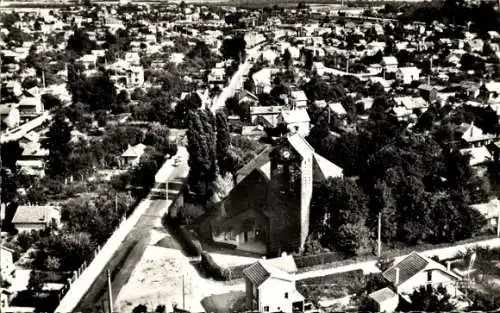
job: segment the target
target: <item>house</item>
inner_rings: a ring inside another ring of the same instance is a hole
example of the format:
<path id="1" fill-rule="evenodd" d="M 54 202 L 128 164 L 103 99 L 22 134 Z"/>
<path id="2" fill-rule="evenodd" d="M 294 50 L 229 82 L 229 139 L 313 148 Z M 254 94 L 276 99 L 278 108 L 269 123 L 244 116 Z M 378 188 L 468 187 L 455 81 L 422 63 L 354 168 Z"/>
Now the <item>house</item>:
<path id="1" fill-rule="evenodd" d="M 86 69 L 91 69 L 95 68 L 97 64 L 97 60 L 98 56 L 94 54 L 84 54 L 79 60 L 79 61 L 83 66 Z"/>
<path id="2" fill-rule="evenodd" d="M 41 115 L 44 111 L 44 106 L 39 95 L 34 97 L 23 97 L 18 104 L 17 107 L 19 111 L 21 117 L 35 117 Z"/>
<path id="3" fill-rule="evenodd" d="M 126 52 L 125 55 L 125 61 L 131 65 L 134 65 L 139 66 L 140 64 L 140 57 L 138 52 Z"/>
<path id="4" fill-rule="evenodd" d="M 483 83 L 480 87 L 480 95 L 483 95 L 486 100 L 490 103 L 500 103 L 500 82 L 490 81 L 491 82 Z"/>
<path id="5" fill-rule="evenodd" d="M 486 146 L 479 146 L 481 147 L 477 147 L 461 149 L 458 151 L 463 155 L 470 155 L 470 159 L 469 163 L 471 167 L 472 166 L 484 165 L 492 161 L 493 159 L 492 155 Z"/>
<path id="6" fill-rule="evenodd" d="M 292 256 L 286 256 L 281 258 L 266 260 L 260 260 L 243 270 L 245 281 L 245 295 L 247 307 L 253 311 L 262 312 L 302 312 L 304 309 L 304 297 L 296 290 L 295 279 L 291 270 L 296 272 L 296 266 Z"/>
<path id="7" fill-rule="evenodd" d="M 144 153 L 145 151 L 146 146 L 144 144 L 140 143 L 134 146 L 128 145 L 128 147 L 126 151 L 121 154 L 120 159 L 120 163 L 122 167 L 133 166 L 137 166 L 139 163 L 140 159 Z"/>
<path id="8" fill-rule="evenodd" d="M 489 226 L 493 227 L 495 229 L 497 236 L 500 236 L 500 201 L 497 197 L 485 203 L 470 205 L 470 207 L 476 210 L 481 213 L 486 220 Z"/>
<path id="9" fill-rule="evenodd" d="M 299 133 L 304 137 L 308 136 L 310 129 L 310 118 L 305 108 L 300 109 L 292 110 L 283 110 L 278 117 L 278 124 L 281 123 L 285 124 L 287 128 L 290 132 L 295 132 Z"/>
<path id="10" fill-rule="evenodd" d="M 48 227 L 53 223 L 59 226 L 60 222 L 60 211 L 57 207 L 48 205 L 42 206 L 19 205 L 17 209 L 12 220 L 12 223 L 16 229 L 20 232 L 30 232 L 33 230 L 44 230 Z"/>
<path id="11" fill-rule="evenodd" d="M 405 106 L 401 105 L 397 105 L 387 110 L 386 112 L 395 117 L 399 121 L 405 121 L 409 120 L 413 113 L 412 111 L 407 109 Z"/>
<path id="12" fill-rule="evenodd" d="M 383 57 L 382 60 L 381 64 L 386 72 L 389 73 L 394 73 L 397 71 L 398 67 L 398 62 L 396 58 L 397 57 L 391 56 L 385 56 L 387 57 Z"/>
<path id="13" fill-rule="evenodd" d="M 414 81 L 418 81 L 420 79 L 420 75 L 419 77 L 421 70 L 416 67 L 402 67 L 396 70 L 396 80 L 397 80 L 401 83 L 406 85 L 410 84 Z"/>
<path id="14" fill-rule="evenodd" d="M 431 85 L 425 84 L 421 84 L 418 88 L 419 94 L 422 98 L 431 103 L 437 100 L 437 92 L 436 88 L 432 87 Z"/>
<path id="15" fill-rule="evenodd" d="M 426 111 L 428 106 L 428 103 L 421 97 L 402 96 L 404 97 L 395 97 L 394 100 L 399 106 L 403 106 L 406 110 L 412 113 L 416 110 L 420 110 L 420 114 Z"/>
<path id="16" fill-rule="evenodd" d="M 224 84 L 225 80 L 225 69 L 223 68 L 212 68 L 209 74 L 208 75 L 208 83 L 211 84 Z"/>
<path id="17" fill-rule="evenodd" d="M 1 122 L 7 126 L 7 128 L 11 129 L 19 126 L 20 122 L 20 114 L 18 108 L 13 105 L 4 104 L 0 104 L 0 116 Z"/>
<path id="18" fill-rule="evenodd" d="M 251 125 L 249 126 L 242 126 L 241 133 L 241 135 L 252 139 L 257 140 L 260 138 L 264 137 L 266 134 L 265 130 L 264 130 L 263 126 L 259 125 L 255 126 L 256 125 Z"/>
<path id="19" fill-rule="evenodd" d="M 0 272 L 3 278 L 4 278 L 8 277 L 14 268 L 13 256 L 14 250 L 8 248 L 2 245 L 0 248 Z"/>
<path id="20" fill-rule="evenodd" d="M 461 134 L 462 146 L 465 148 L 480 147 L 489 144 L 494 139 L 494 135 L 486 134 L 479 128 L 475 126 L 473 122 L 471 124 L 463 123 L 460 125 L 457 131 Z"/>
<path id="21" fill-rule="evenodd" d="M 445 266 L 419 253 L 414 251 L 407 256 L 402 260 L 385 271 L 382 275 L 391 285 L 397 293 L 404 298 L 413 293 L 418 287 L 430 285 L 434 287 L 441 286 L 445 287 L 450 295 L 461 294 L 456 283 L 463 279 L 460 275 L 451 270 L 450 265 Z"/>
<path id="22" fill-rule="evenodd" d="M 303 247 L 309 230 L 309 213 L 313 182 L 321 182 L 331 177 L 342 177 L 342 169 L 318 155 L 305 139 L 298 132 L 281 137 L 274 145 L 268 147 L 237 172 L 234 177 L 235 186 L 216 208 L 201 224 L 200 233 L 203 237 L 232 246 L 236 249 L 272 256 L 279 256 L 283 252 L 297 251 Z"/>
<path id="23" fill-rule="evenodd" d="M 292 91 L 290 97 L 290 104 L 293 109 L 295 109 L 306 108 L 308 99 L 304 91 L 300 90 L 298 91 Z"/>
<path id="24" fill-rule="evenodd" d="M 347 114 L 347 112 L 340 102 L 331 102 L 329 103 L 328 104 L 328 108 L 331 113 L 333 113 L 337 114 L 341 118 L 346 116 Z"/>
<path id="25" fill-rule="evenodd" d="M 283 106 L 251 106 L 250 109 L 250 117 L 252 124 L 258 124 L 269 127 L 276 127 L 278 124 L 278 117 L 285 107 Z"/>
<path id="26" fill-rule="evenodd" d="M 258 100 L 259 100 L 257 96 L 251 92 L 246 90 L 239 90 L 238 94 L 237 92 L 238 103 L 240 103 L 240 104 L 244 102 L 249 103 L 253 106 L 258 104 Z"/>
<path id="27" fill-rule="evenodd" d="M 373 76 L 368 78 L 371 84 L 380 84 L 383 88 L 385 92 L 388 92 L 391 88 L 392 81 L 387 80 L 381 77 Z"/>

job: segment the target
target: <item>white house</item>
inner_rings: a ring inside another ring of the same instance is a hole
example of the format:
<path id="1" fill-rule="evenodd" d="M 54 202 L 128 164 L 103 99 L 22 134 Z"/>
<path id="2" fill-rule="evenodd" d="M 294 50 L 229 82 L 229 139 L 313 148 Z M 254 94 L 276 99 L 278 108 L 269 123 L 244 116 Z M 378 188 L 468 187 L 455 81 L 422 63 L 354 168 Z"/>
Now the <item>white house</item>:
<path id="1" fill-rule="evenodd" d="M 296 132 L 304 137 L 308 136 L 310 128 L 310 119 L 308 114 L 305 108 L 290 110 L 283 110 L 278 117 L 278 123 L 284 123 L 287 127 L 290 132 Z"/>
<path id="2" fill-rule="evenodd" d="M 396 293 L 389 287 L 384 288 L 376 291 L 369 294 L 369 298 L 376 304 L 376 308 L 377 312 L 395 312 L 396 309 L 399 303 L 399 295 Z"/>
<path id="3" fill-rule="evenodd" d="M 79 60 L 79 61 L 85 68 L 86 69 L 95 68 L 97 63 L 97 55 L 93 54 L 84 54 Z"/>
<path id="4" fill-rule="evenodd" d="M 432 285 L 434 287 L 441 285 L 447 289 L 449 294 L 454 295 L 458 293 L 456 282 L 462 280 L 461 276 L 453 271 L 449 268 L 433 260 L 414 251 L 401 261 L 390 268 L 383 273 L 383 277 L 391 283 L 394 287 L 396 292 L 401 295 L 407 295 L 411 294 L 418 288 L 422 286 Z"/>
<path id="5" fill-rule="evenodd" d="M 391 56 L 385 56 L 387 57 L 383 57 L 381 64 L 384 68 L 384 70 L 388 73 L 393 73 L 397 71 L 398 67 L 398 62 L 396 58 L 397 57 Z"/>
<path id="6" fill-rule="evenodd" d="M 304 92 L 305 91 L 299 90 L 297 91 L 292 91 L 291 93 L 290 100 L 290 104 L 292 108 L 300 109 L 301 108 L 306 108 L 308 99 Z"/>
<path id="7" fill-rule="evenodd" d="M 51 223 L 55 223 L 57 226 L 60 222 L 60 211 L 58 207 L 46 205 L 44 206 L 28 206 L 20 205 L 17 209 L 12 220 L 12 223 L 16 229 L 20 232 L 29 232 L 32 230 L 43 230 L 47 228 Z"/>
<path id="8" fill-rule="evenodd" d="M 414 81 L 417 81 L 421 78 L 419 77 L 421 70 L 416 67 L 400 67 L 396 72 L 396 79 L 402 83 L 403 84 L 410 84 Z"/>
<path id="9" fill-rule="evenodd" d="M 217 84 L 224 83 L 225 77 L 225 69 L 223 68 L 219 68 L 215 67 L 217 68 L 212 68 L 211 71 L 208 75 L 208 82 L 212 84 Z"/>
<path id="10" fill-rule="evenodd" d="M 134 166 L 138 165 L 141 157 L 144 153 L 146 147 L 144 144 L 140 143 L 134 146 L 132 146 L 128 145 L 128 147 L 126 151 L 122 153 L 120 157 L 122 167 L 123 166 Z"/>
<path id="11" fill-rule="evenodd" d="M 489 226 L 495 228 L 498 237 L 500 234 L 500 201 L 497 197 L 485 203 L 470 205 L 470 207 L 476 210 L 482 214 L 486 220 Z"/>
<path id="12" fill-rule="evenodd" d="M 246 304 L 251 310 L 261 312 L 286 312 L 303 311 L 304 305 L 304 297 L 297 291 L 294 278 L 293 273 L 297 271 L 293 257 L 289 257 L 266 260 L 260 260 L 243 271 L 244 272 L 246 291 Z"/>

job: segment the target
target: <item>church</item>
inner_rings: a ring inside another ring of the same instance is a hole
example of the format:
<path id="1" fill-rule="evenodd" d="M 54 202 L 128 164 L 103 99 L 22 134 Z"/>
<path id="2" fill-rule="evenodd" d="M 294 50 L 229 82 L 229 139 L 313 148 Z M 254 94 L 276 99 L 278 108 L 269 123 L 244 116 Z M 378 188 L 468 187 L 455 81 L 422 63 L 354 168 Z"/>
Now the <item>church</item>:
<path id="1" fill-rule="evenodd" d="M 201 233 L 213 241 L 229 245 L 237 249 L 265 255 L 269 257 L 278 256 L 283 252 L 292 252 L 302 250 L 309 230 L 309 214 L 314 183 L 320 182 L 332 177 L 342 177 L 342 169 L 319 155 L 299 133 L 293 133 L 280 138 L 276 144 L 267 148 L 235 174 L 235 186 L 228 195 L 206 219 L 202 224 Z"/>

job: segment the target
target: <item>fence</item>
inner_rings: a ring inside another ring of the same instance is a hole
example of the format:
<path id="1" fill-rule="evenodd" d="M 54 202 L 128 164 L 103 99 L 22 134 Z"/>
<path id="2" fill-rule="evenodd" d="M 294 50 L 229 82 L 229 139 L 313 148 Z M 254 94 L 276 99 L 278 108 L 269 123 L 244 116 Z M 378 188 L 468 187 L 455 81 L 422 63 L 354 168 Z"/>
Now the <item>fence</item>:
<path id="1" fill-rule="evenodd" d="M 115 232 L 111 236 L 103 246 L 96 249 L 94 254 L 95 256 L 91 262 L 87 266 L 87 262 L 84 262 L 71 279 L 69 285 L 68 289 L 55 311 L 57 313 L 61 313 L 72 312 L 100 273 L 103 271 L 105 266 L 114 254 L 122 242 L 150 205 L 150 199 L 146 199 L 141 201 L 129 218 L 122 221 Z"/>

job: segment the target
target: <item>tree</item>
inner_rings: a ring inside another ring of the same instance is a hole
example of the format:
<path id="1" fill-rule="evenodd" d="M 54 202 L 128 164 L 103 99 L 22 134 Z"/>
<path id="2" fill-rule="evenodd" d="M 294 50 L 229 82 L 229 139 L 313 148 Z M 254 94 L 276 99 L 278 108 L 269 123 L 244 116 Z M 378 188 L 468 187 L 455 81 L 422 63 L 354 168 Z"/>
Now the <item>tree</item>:
<path id="1" fill-rule="evenodd" d="M 52 177 L 65 177 L 69 172 L 70 165 L 69 162 L 69 157 L 71 153 L 71 147 L 70 143 L 71 137 L 71 128 L 67 121 L 65 116 L 59 111 L 55 116 L 47 134 L 47 140 L 43 143 L 44 147 L 48 148 L 50 152 L 48 159 L 48 166 L 49 172 Z"/>
<path id="2" fill-rule="evenodd" d="M 233 38 L 223 40 L 222 45 L 220 49 L 222 55 L 225 60 L 229 59 L 233 59 L 239 62 L 242 60 L 245 54 L 246 42 L 242 36 L 238 36 Z"/>
<path id="3" fill-rule="evenodd" d="M 217 160 L 219 171 L 223 176 L 227 172 L 233 170 L 230 168 L 228 168 L 228 162 L 229 155 L 230 137 L 229 130 L 225 114 L 222 112 L 217 112 L 216 115 L 217 142 L 216 144 Z"/>
<path id="4" fill-rule="evenodd" d="M 47 251 L 47 255 L 55 256 L 59 259 L 61 266 L 61 270 L 66 270 L 70 271 L 78 269 L 84 261 L 88 261 L 93 256 L 93 252 L 96 247 L 95 243 L 91 239 L 90 235 L 87 233 L 66 233 L 62 233 L 57 235 L 53 234 L 46 238 L 41 238 L 40 245 L 43 250 Z"/>
<path id="5" fill-rule="evenodd" d="M 430 285 L 422 286 L 418 289 L 413 292 L 410 296 L 411 304 L 404 308 L 405 311 L 413 311 L 436 312 L 442 312 L 453 311 L 457 308 L 451 301 L 451 297 L 443 286 L 439 286 L 436 288 Z"/>
<path id="6" fill-rule="evenodd" d="M 23 150 L 20 146 L 18 141 L 10 141 L 0 145 L 1 161 L 2 167 L 8 168 L 12 170 L 14 172 L 16 168 L 16 162 L 20 157 L 22 154 Z"/>
<path id="7" fill-rule="evenodd" d="M 73 34 L 69 38 L 67 44 L 66 49 L 74 52 L 80 56 L 84 54 L 90 53 L 91 50 L 96 48 L 96 43 L 90 40 L 87 32 L 83 29 L 78 29 L 78 28 L 73 31 Z"/>
<path id="8" fill-rule="evenodd" d="M 255 89 L 255 84 L 252 78 L 250 77 L 249 77 L 245 80 L 244 85 L 244 89 L 250 92 L 255 93 L 256 87 Z"/>
<path id="9" fill-rule="evenodd" d="M 311 71 L 312 69 L 314 57 L 313 55 L 313 51 L 308 49 L 304 49 L 303 51 L 304 55 L 304 66 L 307 71 Z"/>
<path id="10" fill-rule="evenodd" d="M 30 275 L 28 283 L 28 290 L 39 292 L 43 289 L 44 282 L 48 277 L 44 272 L 36 270 L 31 270 Z"/>
<path id="11" fill-rule="evenodd" d="M 285 67 L 285 68 L 289 69 L 292 64 L 292 59 L 291 54 L 289 50 L 290 49 L 286 49 L 284 53 L 283 54 L 283 63 Z"/>

